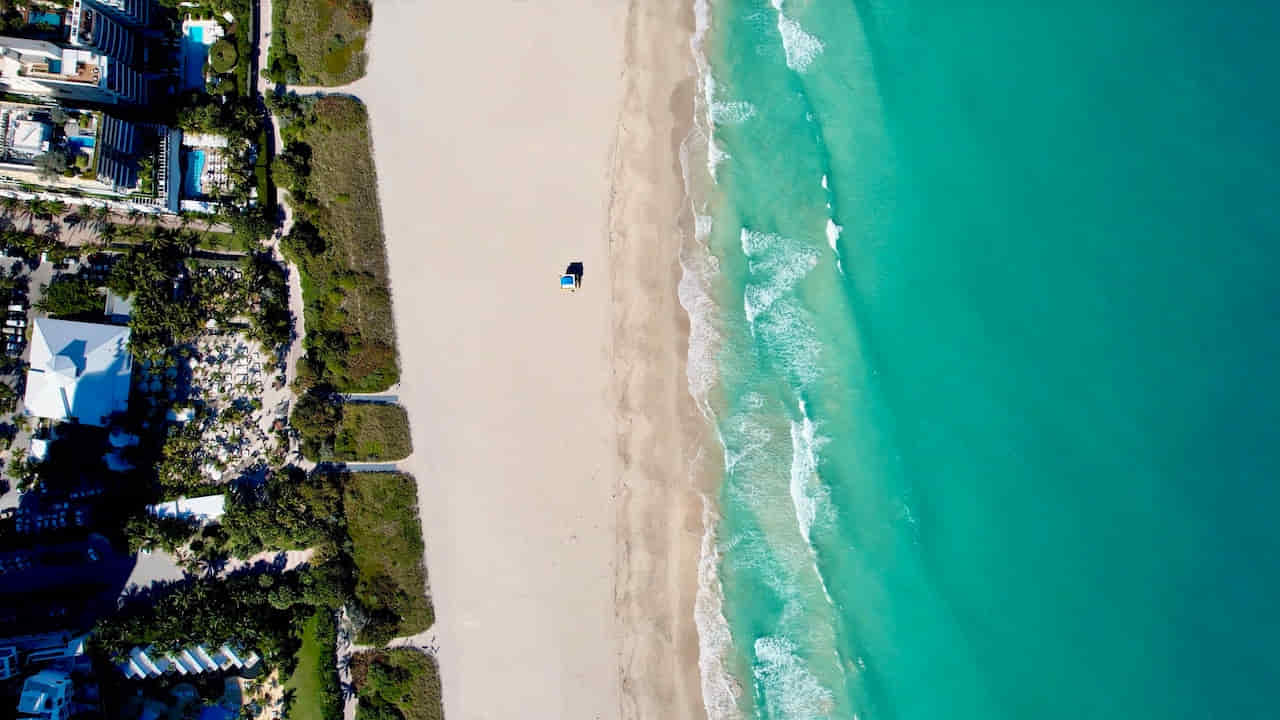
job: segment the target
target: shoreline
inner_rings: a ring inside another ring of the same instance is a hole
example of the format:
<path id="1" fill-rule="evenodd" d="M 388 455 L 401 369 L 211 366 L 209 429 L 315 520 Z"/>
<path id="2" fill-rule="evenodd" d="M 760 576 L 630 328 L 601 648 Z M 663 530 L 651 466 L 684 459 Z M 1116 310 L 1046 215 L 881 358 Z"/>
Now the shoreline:
<path id="1" fill-rule="evenodd" d="M 621 500 L 618 511 L 616 599 L 621 638 L 619 669 L 621 696 L 620 718 L 706 718 L 699 665 L 701 651 L 695 613 L 705 521 L 704 494 L 714 489 L 714 456 L 705 452 L 714 442 L 690 392 L 687 370 L 691 319 L 681 303 L 680 287 L 686 272 L 681 262 L 686 240 L 693 237 L 694 225 L 681 163 L 683 145 L 694 128 L 696 70 L 690 46 L 694 31 L 694 8 L 691 0 L 656 8 L 634 0 L 629 7 L 624 78 L 625 94 L 617 128 L 610 208 L 616 395 Z"/>

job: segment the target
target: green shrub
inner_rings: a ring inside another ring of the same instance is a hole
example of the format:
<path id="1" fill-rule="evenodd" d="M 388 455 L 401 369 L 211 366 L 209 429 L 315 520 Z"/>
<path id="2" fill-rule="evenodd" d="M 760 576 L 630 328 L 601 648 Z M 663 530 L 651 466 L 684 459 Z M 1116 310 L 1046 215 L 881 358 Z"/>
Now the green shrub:
<path id="1" fill-rule="evenodd" d="M 44 296 L 35 307 L 53 317 L 60 318 L 101 319 L 104 310 L 104 298 L 93 284 L 86 279 L 79 277 L 60 277 L 44 287 Z"/>
<path id="2" fill-rule="evenodd" d="M 338 430 L 335 446 L 335 458 L 344 461 L 367 462 L 389 462 L 406 458 L 412 451 L 409 423 L 405 409 L 397 405 L 366 403 L 349 403 L 344 406 L 342 420 Z"/>
<path id="3" fill-rule="evenodd" d="M 238 58 L 236 47 L 224 37 L 216 41 L 209 49 L 209 62 L 212 69 L 218 73 L 228 73 L 235 65 Z"/>
<path id="4" fill-rule="evenodd" d="M 362 104 L 346 97 L 324 97 L 312 103 L 310 114 L 286 128 L 292 140 L 275 164 L 277 175 L 290 181 L 290 200 L 298 220 L 281 247 L 302 273 L 307 353 L 297 371 L 304 390 L 312 382 L 327 383 L 344 392 L 378 392 L 394 384 L 399 378 L 388 274 L 367 120 Z"/>
<path id="5" fill-rule="evenodd" d="M 331 86 L 349 83 L 364 75 L 366 66 L 365 37 L 372 18 L 372 5 L 366 0 L 278 0 L 273 7 L 273 42 L 269 50 L 268 75 L 277 82 L 295 84 L 299 83 Z"/>
<path id="6" fill-rule="evenodd" d="M 357 720 L 439 720 L 443 719 L 442 689 L 437 662 L 433 657 L 415 649 L 399 648 L 383 650 L 367 651 L 351 658 L 352 678 L 358 695 Z"/>
<path id="7" fill-rule="evenodd" d="M 426 573 L 423 563 L 424 548 L 418 514 L 416 484 L 410 475 L 399 473 L 351 473 L 345 482 L 344 499 L 356 577 L 355 594 L 364 623 L 360 633 L 360 642 L 382 645 L 394 637 L 416 634 L 430 627 L 434 620 L 433 608 L 426 596 Z"/>

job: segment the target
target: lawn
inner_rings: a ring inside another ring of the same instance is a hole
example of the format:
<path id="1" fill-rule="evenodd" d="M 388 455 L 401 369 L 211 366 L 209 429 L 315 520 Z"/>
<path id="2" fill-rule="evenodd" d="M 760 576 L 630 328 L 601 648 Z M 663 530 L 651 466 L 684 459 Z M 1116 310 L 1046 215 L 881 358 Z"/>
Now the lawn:
<path id="1" fill-rule="evenodd" d="M 367 462 L 383 462 L 401 460 L 408 456 L 412 450 L 408 418 L 405 409 L 399 405 L 348 402 L 343 406 L 341 423 L 338 430 L 335 447 L 335 458 L 342 461 Z"/>
<path id="2" fill-rule="evenodd" d="M 442 689 L 437 662 L 433 657 L 414 649 L 399 648 L 360 653 L 352 658 L 352 679 L 358 695 L 357 720 L 383 720 L 397 715 L 405 720 L 443 720 Z"/>
<path id="3" fill-rule="evenodd" d="M 433 608 L 426 595 L 426 574 L 423 562 L 424 548 L 419 520 L 414 478 L 403 473 L 352 473 L 347 480 L 344 495 L 348 531 L 352 541 L 352 558 L 356 572 L 355 596 L 367 618 L 358 638 L 361 643 L 381 645 L 394 637 L 416 634 L 430 627 L 434 620 Z"/>
<path id="4" fill-rule="evenodd" d="M 251 244 L 242 237 L 236 234 L 211 231 L 199 232 L 196 244 L 196 249 L 218 252 L 246 253 L 253 249 L 257 249 L 257 243 Z"/>
<path id="5" fill-rule="evenodd" d="M 337 686 L 335 650 L 336 632 L 331 610 L 321 608 L 307 620 L 302 628 L 302 644 L 296 656 L 297 663 L 293 673 L 285 684 L 285 692 L 294 692 L 294 699 L 289 711 L 289 720 L 334 720 L 342 716 L 341 698 Z"/>
<path id="6" fill-rule="evenodd" d="M 367 56 L 364 51 L 366 36 L 372 16 L 372 7 L 368 0 L 278 0 L 273 9 L 274 42 L 271 51 L 271 73 L 279 81 L 294 84 L 336 86 L 352 82 L 365 74 Z"/>
<path id="7" fill-rule="evenodd" d="M 365 107 L 355 99 L 332 96 L 316 100 L 303 119 L 290 128 L 286 157 L 304 157 L 305 172 L 291 171 L 290 201 L 299 217 L 283 247 L 301 272 L 304 299 L 307 354 L 298 371 L 303 386 L 321 382 L 341 392 L 378 392 L 391 386 L 400 378 L 376 179 Z"/>

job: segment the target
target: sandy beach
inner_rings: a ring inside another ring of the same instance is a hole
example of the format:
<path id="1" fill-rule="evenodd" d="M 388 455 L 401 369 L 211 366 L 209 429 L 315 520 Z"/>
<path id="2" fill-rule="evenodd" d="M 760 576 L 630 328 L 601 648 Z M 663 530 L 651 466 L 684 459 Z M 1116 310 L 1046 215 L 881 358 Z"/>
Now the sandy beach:
<path id="1" fill-rule="evenodd" d="M 369 73 L 357 90 L 370 109 L 403 367 L 400 391 L 413 423 L 415 452 L 407 465 L 418 478 L 447 716 L 454 720 L 478 718 L 679 718 L 701 716 L 693 610 L 701 505 L 690 480 L 698 427 L 684 376 L 686 319 L 676 297 L 683 193 L 676 152 L 691 107 L 690 12 L 678 7 L 633 12 L 622 0 L 440 3 L 379 0 L 371 33 Z M 556 278 L 572 260 L 586 266 L 580 292 L 560 291 Z"/>

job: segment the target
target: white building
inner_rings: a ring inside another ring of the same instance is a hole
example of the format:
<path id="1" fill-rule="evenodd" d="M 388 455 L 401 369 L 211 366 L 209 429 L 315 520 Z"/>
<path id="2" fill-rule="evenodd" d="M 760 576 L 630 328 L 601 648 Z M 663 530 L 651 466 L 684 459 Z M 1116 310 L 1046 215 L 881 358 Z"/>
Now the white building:
<path id="1" fill-rule="evenodd" d="M 127 678 L 138 679 L 158 677 L 170 671 L 183 675 L 198 674 L 213 671 L 227 671 L 233 669 L 253 669 L 261 659 L 254 651 L 241 658 L 241 652 L 227 642 L 212 651 L 204 644 L 188 646 L 177 651 L 152 658 L 153 648 L 134 648 L 127 658 L 118 662 L 117 666 Z"/>
<path id="2" fill-rule="evenodd" d="M 145 80 L 141 74 L 117 58 L 85 47 L 63 47 L 48 41 L 6 36 L 0 36 L 0 88 L 13 93 L 71 101 L 85 101 L 109 104 L 124 102 L 143 103 L 147 97 Z"/>
<path id="3" fill-rule="evenodd" d="M 173 518 L 190 519 L 205 524 L 216 521 L 225 513 L 225 494 L 214 495 L 191 498 L 184 498 L 148 506 L 148 511 L 153 515 L 160 518 Z"/>
<path id="4" fill-rule="evenodd" d="M 127 327 L 43 318 L 34 320 L 30 348 L 30 362 L 24 400 L 28 412 L 34 416 L 61 421 L 75 421 L 87 425 L 104 426 L 110 414 L 127 410 L 132 361 L 128 348 L 130 331 Z"/>
<path id="5" fill-rule="evenodd" d="M 68 673 L 52 670 L 43 670 L 26 679 L 19 700 L 18 709 L 20 713 L 48 720 L 66 720 L 70 714 L 73 686 Z"/>
<path id="6" fill-rule="evenodd" d="M 47 123 L 35 120 L 19 120 L 14 123 L 9 145 L 11 152 L 28 157 L 34 157 L 49 150 L 49 139 L 52 133 L 52 127 Z"/>

